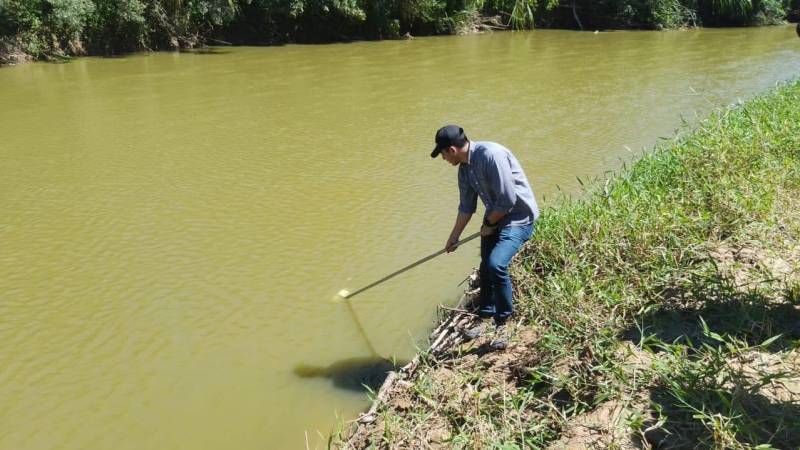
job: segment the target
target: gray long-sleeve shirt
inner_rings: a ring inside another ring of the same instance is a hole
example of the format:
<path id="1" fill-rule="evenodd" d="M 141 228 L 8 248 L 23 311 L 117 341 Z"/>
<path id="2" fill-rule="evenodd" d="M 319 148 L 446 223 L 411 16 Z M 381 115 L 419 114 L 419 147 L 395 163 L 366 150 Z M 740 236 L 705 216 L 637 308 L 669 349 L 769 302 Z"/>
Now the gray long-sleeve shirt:
<path id="1" fill-rule="evenodd" d="M 517 226 L 528 225 L 538 218 L 539 210 L 532 190 L 523 169 L 513 154 L 507 148 L 493 141 L 470 142 L 468 161 L 459 166 L 458 175 L 458 182 L 460 193 L 459 212 L 473 214 L 476 210 L 478 197 L 480 197 L 486 208 L 486 214 L 495 209 L 506 213 L 499 223 L 502 226 Z"/>

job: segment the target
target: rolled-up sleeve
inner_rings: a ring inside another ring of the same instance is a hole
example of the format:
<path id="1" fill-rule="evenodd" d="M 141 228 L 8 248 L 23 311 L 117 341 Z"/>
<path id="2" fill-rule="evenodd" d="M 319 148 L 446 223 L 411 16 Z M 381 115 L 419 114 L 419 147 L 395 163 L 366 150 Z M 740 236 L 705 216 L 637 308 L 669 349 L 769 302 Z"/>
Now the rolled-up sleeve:
<path id="1" fill-rule="evenodd" d="M 491 195 L 492 209 L 498 210 L 506 213 L 510 211 L 516 203 L 517 197 L 515 190 L 514 180 L 511 167 L 511 163 L 507 157 L 504 156 L 492 158 L 491 163 L 486 165 L 486 174 L 488 183 L 491 187 Z"/>
<path id="2" fill-rule="evenodd" d="M 478 196 L 476 191 L 472 187 L 463 171 L 459 170 L 458 183 L 460 194 L 460 201 L 458 211 L 467 214 L 474 214 L 477 208 L 477 200 Z"/>

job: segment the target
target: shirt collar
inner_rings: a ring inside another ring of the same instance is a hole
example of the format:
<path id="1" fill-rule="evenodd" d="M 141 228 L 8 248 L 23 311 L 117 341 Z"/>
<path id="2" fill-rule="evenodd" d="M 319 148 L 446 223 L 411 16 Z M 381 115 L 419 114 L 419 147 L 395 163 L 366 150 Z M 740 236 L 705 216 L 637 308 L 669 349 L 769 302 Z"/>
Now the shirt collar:
<path id="1" fill-rule="evenodd" d="M 468 141 L 469 145 L 469 147 L 467 155 L 467 159 L 466 164 L 470 164 L 472 154 L 474 153 L 474 145 L 472 141 Z"/>

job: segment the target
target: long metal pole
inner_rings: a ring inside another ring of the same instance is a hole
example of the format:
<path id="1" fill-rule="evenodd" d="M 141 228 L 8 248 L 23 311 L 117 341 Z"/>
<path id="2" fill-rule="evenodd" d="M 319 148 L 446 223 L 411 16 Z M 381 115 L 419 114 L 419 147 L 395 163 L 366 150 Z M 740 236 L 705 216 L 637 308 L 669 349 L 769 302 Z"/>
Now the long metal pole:
<path id="1" fill-rule="evenodd" d="M 343 297 L 346 299 L 350 299 L 356 295 L 363 292 L 388 280 L 409 270 L 434 258 L 446 252 L 444 248 L 442 250 L 423 258 L 401 269 L 351 293 Z M 480 236 L 480 232 L 477 232 L 459 241 L 456 245 L 457 247 Z"/>

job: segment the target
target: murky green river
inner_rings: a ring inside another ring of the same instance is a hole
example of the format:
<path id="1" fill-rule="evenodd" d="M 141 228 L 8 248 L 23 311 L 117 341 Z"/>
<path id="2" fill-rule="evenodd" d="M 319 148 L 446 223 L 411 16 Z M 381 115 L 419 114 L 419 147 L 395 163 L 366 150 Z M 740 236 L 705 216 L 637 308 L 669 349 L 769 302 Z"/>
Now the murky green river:
<path id="1" fill-rule="evenodd" d="M 800 42 L 790 27 L 754 29 L 592 33 L 544 31 L 334 45 L 220 49 L 207 53 L 137 55 L 113 59 L 85 58 L 64 64 L 31 64 L 0 71 L 0 449 L 276 449 L 320 446 L 339 419 L 351 419 L 369 403 L 348 377 L 348 362 L 377 353 L 408 360 L 425 340 L 437 304 L 455 301 L 459 283 L 477 262 L 477 244 L 470 244 L 354 299 L 363 334 L 346 307 L 329 301 L 339 289 L 359 287 L 443 246 L 457 211 L 456 171 L 444 162 L 428 158 L 436 128 L 451 121 L 463 125 L 471 138 L 501 141 L 517 153 L 541 201 L 561 188 L 575 190 L 575 178 L 601 174 L 672 133 L 682 122 L 800 75 Z M 299 365 L 343 368 L 342 376 L 301 378 L 293 371 Z"/>

